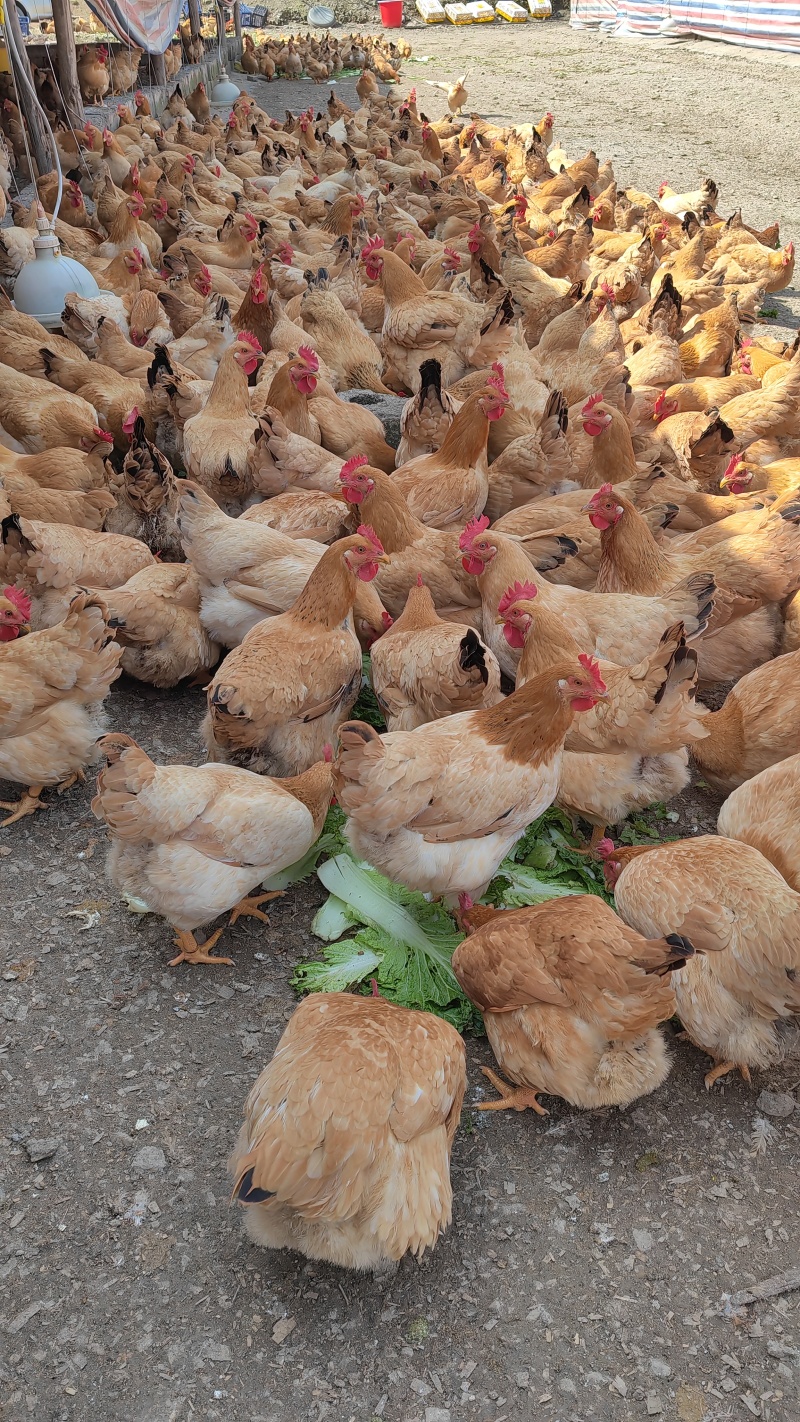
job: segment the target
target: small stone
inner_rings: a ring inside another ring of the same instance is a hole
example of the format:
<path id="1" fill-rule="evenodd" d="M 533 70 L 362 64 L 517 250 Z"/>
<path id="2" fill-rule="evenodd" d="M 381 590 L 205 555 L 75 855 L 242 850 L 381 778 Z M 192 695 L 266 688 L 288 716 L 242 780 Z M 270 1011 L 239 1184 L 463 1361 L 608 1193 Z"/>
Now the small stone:
<path id="1" fill-rule="evenodd" d="M 166 1167 L 166 1156 L 161 1148 L 153 1146 L 146 1146 L 137 1151 L 133 1158 L 132 1163 L 135 1169 L 146 1172 L 155 1171 L 163 1171 Z"/>
<path id="2" fill-rule="evenodd" d="M 570 1394 L 575 1394 L 577 1390 L 576 1385 L 573 1380 L 567 1377 L 559 1379 L 558 1387 L 561 1391 Z"/>
<path id="3" fill-rule="evenodd" d="M 292 1317 L 285 1317 L 278 1320 L 274 1325 L 272 1331 L 272 1340 L 277 1344 L 281 1344 L 286 1340 L 296 1327 L 296 1320 Z"/>
<path id="4" fill-rule="evenodd" d="M 30 1138 L 23 1144 L 30 1161 L 34 1163 L 51 1158 L 57 1151 L 61 1143 L 58 1138 Z"/>
<path id="5" fill-rule="evenodd" d="M 653 1393 L 648 1393 L 646 1397 L 646 1407 L 648 1416 L 656 1416 L 663 1413 L 663 1405 L 659 1396 Z"/>
<path id="6" fill-rule="evenodd" d="M 756 1103 L 757 1108 L 769 1116 L 777 1118 L 785 1118 L 792 1114 L 796 1106 L 795 1098 L 789 1093 L 770 1092 L 765 1090 L 760 1093 Z"/>
<path id="7" fill-rule="evenodd" d="M 202 1347 L 202 1353 L 203 1357 L 211 1361 L 220 1362 L 226 1362 L 231 1360 L 231 1352 L 229 1346 L 223 1343 L 219 1343 L 212 1340 L 206 1340 Z"/>
<path id="8" fill-rule="evenodd" d="M 411 1381 L 410 1387 L 419 1397 L 425 1397 L 429 1395 L 432 1388 L 421 1379 L 417 1378 Z"/>
<path id="9" fill-rule="evenodd" d="M 639 1251 L 647 1253 L 653 1248 L 653 1238 L 650 1232 L 645 1229 L 633 1229 L 633 1235 L 634 1243 Z"/>
<path id="10" fill-rule="evenodd" d="M 425 1422 L 451 1422 L 451 1413 L 449 1409 L 437 1407 L 426 1407 L 425 1412 Z"/>
<path id="11" fill-rule="evenodd" d="M 529 1372 L 526 1370 L 522 1370 L 514 1373 L 514 1380 L 518 1388 L 523 1389 L 527 1389 L 529 1385 Z"/>
<path id="12" fill-rule="evenodd" d="M 699 1387 L 692 1385 L 684 1384 L 679 1388 L 676 1399 L 677 1411 L 680 1422 L 702 1422 L 707 1412 L 705 1395 Z"/>
<path id="13" fill-rule="evenodd" d="M 671 1376 L 672 1370 L 669 1364 L 666 1360 L 655 1357 L 651 1357 L 649 1361 L 649 1370 L 652 1376 L 663 1378 L 667 1378 Z"/>

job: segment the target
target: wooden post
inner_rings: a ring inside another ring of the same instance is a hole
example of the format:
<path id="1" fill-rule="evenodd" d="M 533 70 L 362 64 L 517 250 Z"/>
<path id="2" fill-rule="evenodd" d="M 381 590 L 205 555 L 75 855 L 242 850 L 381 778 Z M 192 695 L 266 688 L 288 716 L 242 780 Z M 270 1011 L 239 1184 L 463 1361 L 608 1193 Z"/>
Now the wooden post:
<path id="1" fill-rule="evenodd" d="M 64 101 L 68 123 L 75 129 L 82 128 L 85 121 L 85 117 L 77 70 L 76 49 L 71 10 L 69 0 L 51 0 L 53 17 L 57 44 L 57 61 L 60 87 Z"/>
<path id="2" fill-rule="evenodd" d="M 163 53 L 159 54 L 151 54 L 148 56 L 155 86 L 167 87 L 167 81 L 165 61 Z"/>
<path id="3" fill-rule="evenodd" d="M 54 165 L 49 130 L 43 117 L 31 98 L 23 80 L 19 79 L 18 87 L 23 110 L 27 123 L 30 149 L 36 166 L 41 176 L 53 170 Z M 21 31 L 16 3 L 6 4 L 4 12 L 6 29 L 10 33 L 14 47 L 20 57 L 20 63 L 32 88 L 34 83 L 31 69 Z M 14 69 L 18 69 L 16 58 L 9 50 L 9 58 Z"/>
<path id="4" fill-rule="evenodd" d="M 189 17 L 191 34 L 192 38 L 195 38 L 201 34 L 201 26 L 202 20 L 199 0 L 188 0 Z"/>
<path id="5" fill-rule="evenodd" d="M 242 40 L 242 31 L 241 8 L 240 0 L 234 0 L 233 13 L 235 33 L 236 38 L 240 43 Z"/>

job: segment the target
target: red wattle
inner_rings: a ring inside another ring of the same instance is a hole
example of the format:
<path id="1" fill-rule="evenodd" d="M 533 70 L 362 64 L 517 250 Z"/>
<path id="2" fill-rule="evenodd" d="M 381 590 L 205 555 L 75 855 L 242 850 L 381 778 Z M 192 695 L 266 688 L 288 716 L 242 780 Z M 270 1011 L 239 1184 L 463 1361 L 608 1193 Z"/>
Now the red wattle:
<path id="1" fill-rule="evenodd" d="M 598 513 L 593 513 L 589 515 L 592 526 L 601 531 L 605 531 L 611 526 L 610 522 Z"/>
<path id="2" fill-rule="evenodd" d="M 377 575 L 379 568 L 379 564 L 375 562 L 361 565 L 357 571 L 357 575 L 360 580 L 366 582 L 373 580 Z"/>
<path id="3" fill-rule="evenodd" d="M 503 626 L 503 634 L 509 646 L 513 648 L 521 649 L 524 645 L 524 639 L 521 630 L 517 627 L 511 624 L 505 623 Z"/>
<path id="4" fill-rule="evenodd" d="M 485 569 L 483 563 L 478 557 L 469 557 L 462 558 L 462 565 L 467 572 L 475 576 L 481 575 Z"/>
<path id="5" fill-rule="evenodd" d="M 595 706 L 596 702 L 593 697 L 576 697 L 571 700 L 571 704 L 574 710 L 578 712 L 586 711 L 591 709 Z"/>

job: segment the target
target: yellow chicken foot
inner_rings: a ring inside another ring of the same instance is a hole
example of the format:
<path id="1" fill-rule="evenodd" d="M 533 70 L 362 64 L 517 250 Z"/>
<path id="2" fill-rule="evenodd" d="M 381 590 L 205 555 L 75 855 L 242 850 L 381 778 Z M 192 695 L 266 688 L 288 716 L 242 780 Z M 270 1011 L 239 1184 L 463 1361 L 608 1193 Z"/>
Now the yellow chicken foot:
<path id="1" fill-rule="evenodd" d="M 749 1067 L 745 1064 L 740 1064 L 730 1061 L 725 1061 L 721 1063 L 716 1063 L 712 1070 L 707 1073 L 704 1079 L 706 1090 L 710 1090 L 717 1080 L 734 1070 L 738 1070 L 743 1080 L 749 1085 L 752 1081 Z"/>
<path id="2" fill-rule="evenodd" d="M 56 788 L 59 795 L 63 794 L 65 791 L 77 782 L 85 783 L 86 777 L 84 772 L 79 769 L 63 781 L 58 784 Z"/>
<path id="3" fill-rule="evenodd" d="M 254 896 L 246 896 L 237 903 L 232 911 L 228 926 L 232 926 L 240 916 L 251 916 L 259 919 L 265 923 L 269 923 L 268 917 L 258 907 L 259 903 L 283 896 L 283 891 L 273 891 Z"/>
<path id="4" fill-rule="evenodd" d="M 592 831 L 588 847 L 576 849 L 572 851 L 584 855 L 594 855 L 598 845 L 606 836 L 606 827 L 595 826 Z"/>
<path id="5" fill-rule="evenodd" d="M 16 812 L 0 822 L 0 827 L 7 826 L 34 812 L 39 808 L 47 808 L 47 804 L 38 798 L 44 789 L 43 785 L 30 786 L 20 800 L 15 802 L 8 802 L 0 801 L 0 808 L 14 810 Z"/>
<path id="6" fill-rule="evenodd" d="M 181 949 L 179 954 L 169 962 L 169 966 L 173 966 L 181 962 L 185 961 L 194 965 L 205 963 L 215 965 L 228 965 L 233 966 L 233 959 L 213 956 L 210 951 L 224 930 L 220 928 L 202 944 L 198 944 L 193 933 L 186 931 L 176 930 L 175 944 Z"/>
<path id="7" fill-rule="evenodd" d="M 546 1116 L 550 1113 L 538 1103 L 538 1092 L 534 1088 L 513 1087 L 499 1078 L 493 1070 L 487 1067 L 481 1067 L 482 1073 L 500 1093 L 500 1100 L 478 1104 L 478 1110 L 492 1110 L 513 1109 L 519 1111 L 529 1108 L 534 1110 L 538 1114 Z"/>

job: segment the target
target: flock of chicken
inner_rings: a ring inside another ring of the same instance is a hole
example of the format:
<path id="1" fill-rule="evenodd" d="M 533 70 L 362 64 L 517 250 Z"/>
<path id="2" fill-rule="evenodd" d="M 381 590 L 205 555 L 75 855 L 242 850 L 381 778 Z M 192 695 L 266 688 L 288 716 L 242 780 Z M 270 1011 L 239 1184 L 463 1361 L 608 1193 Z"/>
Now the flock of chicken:
<path id="1" fill-rule="evenodd" d="M 0 573 L 0 775 L 27 788 L 4 824 L 37 810 L 45 786 L 66 787 L 93 761 L 109 689 L 120 672 L 162 688 L 195 676 L 206 688 L 205 765 L 158 765 L 125 733 L 105 734 L 94 811 L 110 830 L 109 875 L 132 910 L 160 914 L 175 931 L 179 963 L 224 963 L 195 932 L 225 913 L 263 915 L 258 886 L 313 846 L 335 794 L 354 853 L 394 881 L 452 904 L 466 934 L 452 961 L 457 978 L 481 1012 L 500 1069 L 498 1107 L 538 1109 L 542 1091 L 586 1108 L 629 1102 L 662 1083 L 670 1066 L 660 1024 L 678 1012 L 688 1037 L 714 1060 L 707 1081 L 778 1061 L 800 1001 L 800 734 L 796 712 L 800 639 L 800 350 L 745 332 L 769 296 L 792 281 L 794 248 L 719 213 L 713 181 L 690 193 L 625 191 L 592 151 L 573 163 L 553 142 L 553 118 L 514 127 L 422 115 L 415 94 L 367 92 L 355 113 L 338 97 L 278 124 L 243 92 L 225 124 L 211 117 L 202 87 L 155 120 L 141 95 L 116 130 L 59 137 L 71 176 L 55 229 L 64 249 L 96 274 L 102 295 L 67 298 L 60 336 L 3 302 L 0 311 Z M 466 1085 L 464 1043 L 447 1021 L 373 997 L 341 993 L 306 998 L 250 1096 L 231 1171 L 255 1239 L 354 1267 L 376 1267 L 432 1245 L 452 1214 L 449 1157 Z M 554 802 L 589 824 L 617 906 L 581 894 L 503 913 L 478 901 L 524 829 Z M 716 836 L 616 850 L 605 828 L 688 785 L 690 756 L 707 781 L 727 794 Z M 405 394 L 399 450 L 353 390 Z M 366 652 L 388 732 L 350 718 Z M 6 279 L 30 256 L 32 211 L 0 234 Z M 718 711 L 697 702 L 696 689 L 736 681 Z"/>

